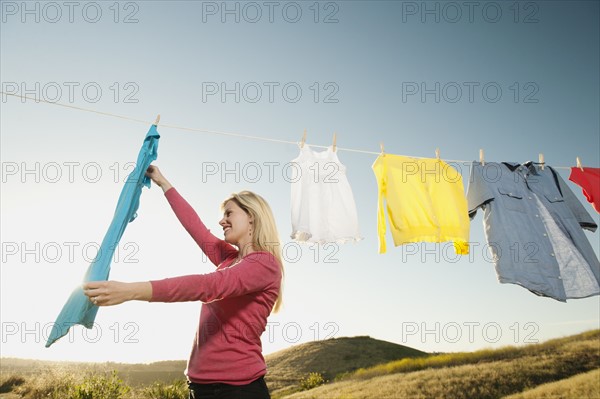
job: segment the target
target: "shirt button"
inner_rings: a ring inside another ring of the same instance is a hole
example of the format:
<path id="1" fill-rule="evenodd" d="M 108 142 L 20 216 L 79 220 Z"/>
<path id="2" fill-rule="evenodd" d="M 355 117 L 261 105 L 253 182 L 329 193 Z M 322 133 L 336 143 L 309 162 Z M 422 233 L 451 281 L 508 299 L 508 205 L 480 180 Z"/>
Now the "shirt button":
<path id="1" fill-rule="evenodd" d="M 554 253 L 550 253 L 550 256 L 553 257 L 556 255 Z"/>
<path id="2" fill-rule="evenodd" d="M 545 233 L 542 235 L 545 237 L 547 237 L 547 234 Z"/>
<path id="3" fill-rule="evenodd" d="M 532 198 L 533 197 L 529 197 L 527 198 L 531 200 Z"/>
<path id="4" fill-rule="evenodd" d="M 557 277 L 559 280 L 563 278 L 560 276 Z"/>
<path id="5" fill-rule="evenodd" d="M 535 217 L 539 217 L 538 213 L 537 215 L 536 213 Z"/>

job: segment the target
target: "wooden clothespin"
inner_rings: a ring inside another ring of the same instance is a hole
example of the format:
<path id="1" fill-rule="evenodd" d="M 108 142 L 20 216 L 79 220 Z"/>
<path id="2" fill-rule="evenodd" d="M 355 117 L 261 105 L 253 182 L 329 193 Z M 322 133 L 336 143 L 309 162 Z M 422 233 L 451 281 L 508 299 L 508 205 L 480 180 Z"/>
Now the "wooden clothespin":
<path id="1" fill-rule="evenodd" d="M 303 148 L 306 141 L 307 133 L 306 129 L 305 128 L 303 135 L 303 136 L 300 143 L 300 148 Z"/>
<path id="2" fill-rule="evenodd" d="M 380 147 L 381 151 L 380 155 L 384 155 L 384 146 L 383 142 L 380 142 Z"/>
<path id="3" fill-rule="evenodd" d="M 440 152 L 439 148 L 436 148 L 435 152 L 436 156 L 436 158 L 439 162 L 440 158 Z"/>
<path id="4" fill-rule="evenodd" d="M 544 157 L 543 153 L 540 153 L 539 156 L 539 162 L 541 166 L 541 170 L 544 170 L 545 160 L 544 162 Z"/>
<path id="5" fill-rule="evenodd" d="M 334 153 L 336 150 L 336 134 L 334 131 L 333 140 L 333 146 L 332 148 Z"/>
<path id="6" fill-rule="evenodd" d="M 580 157 L 576 157 L 576 161 L 577 167 L 581 169 L 582 173 L 584 170 L 580 160 Z"/>
<path id="7" fill-rule="evenodd" d="M 155 127 L 156 125 L 157 127 L 160 120 L 160 114 L 158 114 L 154 123 Z"/>
<path id="8" fill-rule="evenodd" d="M 480 165 L 485 165 L 484 156 L 484 151 L 485 150 L 481 149 L 479 151 L 479 162 L 482 164 Z"/>

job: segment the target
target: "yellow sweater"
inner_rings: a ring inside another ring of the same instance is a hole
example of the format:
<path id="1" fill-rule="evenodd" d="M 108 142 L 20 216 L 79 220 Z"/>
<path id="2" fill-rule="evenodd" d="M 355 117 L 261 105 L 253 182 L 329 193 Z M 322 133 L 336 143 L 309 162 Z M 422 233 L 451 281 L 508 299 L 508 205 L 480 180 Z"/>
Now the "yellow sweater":
<path id="1" fill-rule="evenodd" d="M 379 253 L 386 253 L 386 244 L 385 240 L 386 226 L 384 204 L 384 198 L 395 246 L 416 242 L 440 242 L 453 241 L 456 254 L 469 254 L 468 244 L 470 223 L 461 175 L 453 167 L 438 159 L 418 159 L 390 154 L 381 154 L 372 165 L 378 184 L 378 221 Z"/>

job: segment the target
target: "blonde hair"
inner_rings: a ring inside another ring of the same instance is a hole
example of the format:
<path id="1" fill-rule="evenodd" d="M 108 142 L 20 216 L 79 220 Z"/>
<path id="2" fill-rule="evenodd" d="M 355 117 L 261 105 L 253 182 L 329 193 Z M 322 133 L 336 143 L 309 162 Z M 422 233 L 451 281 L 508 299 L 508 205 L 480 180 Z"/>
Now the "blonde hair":
<path id="1" fill-rule="evenodd" d="M 261 196 L 250 191 L 245 190 L 237 193 L 232 193 L 230 197 L 223 201 L 220 209 L 224 209 L 227 202 L 232 201 L 253 218 L 253 225 L 252 244 L 254 249 L 271 253 L 276 259 L 280 266 L 282 279 L 280 289 L 273 310 L 274 313 L 278 312 L 282 304 L 282 300 L 284 269 L 281 253 L 281 245 L 277 228 L 271 209 L 267 202 Z"/>

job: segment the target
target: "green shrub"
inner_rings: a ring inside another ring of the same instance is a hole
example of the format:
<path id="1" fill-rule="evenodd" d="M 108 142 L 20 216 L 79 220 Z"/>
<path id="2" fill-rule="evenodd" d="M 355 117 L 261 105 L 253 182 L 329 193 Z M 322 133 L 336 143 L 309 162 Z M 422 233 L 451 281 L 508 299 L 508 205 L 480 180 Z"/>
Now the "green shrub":
<path id="1" fill-rule="evenodd" d="M 6 393 L 11 392 L 14 388 L 19 386 L 25 383 L 25 379 L 23 377 L 12 374 L 8 375 L 2 375 L 0 378 L 0 393 Z"/>
<path id="2" fill-rule="evenodd" d="M 125 385 L 118 376 L 115 370 L 111 372 L 110 376 L 106 374 L 102 375 L 91 373 L 85 376 L 83 382 L 80 384 L 73 386 L 72 390 L 67 397 L 69 399 L 121 399 L 126 397 L 130 392 L 129 386 Z"/>
<path id="3" fill-rule="evenodd" d="M 335 376 L 333 381 L 336 382 L 342 381 L 354 376 L 354 371 L 347 371 L 340 373 Z"/>
<path id="4" fill-rule="evenodd" d="M 159 382 L 155 382 L 152 386 L 144 388 L 142 391 L 143 398 L 152 399 L 187 399 L 189 396 L 189 391 L 186 382 L 183 380 L 177 380 L 170 384 L 166 384 Z"/>
<path id="5" fill-rule="evenodd" d="M 302 378 L 300 382 L 300 386 L 301 390 L 309 390 L 324 384 L 327 382 L 321 373 L 315 372 L 310 372 L 306 377 Z"/>

